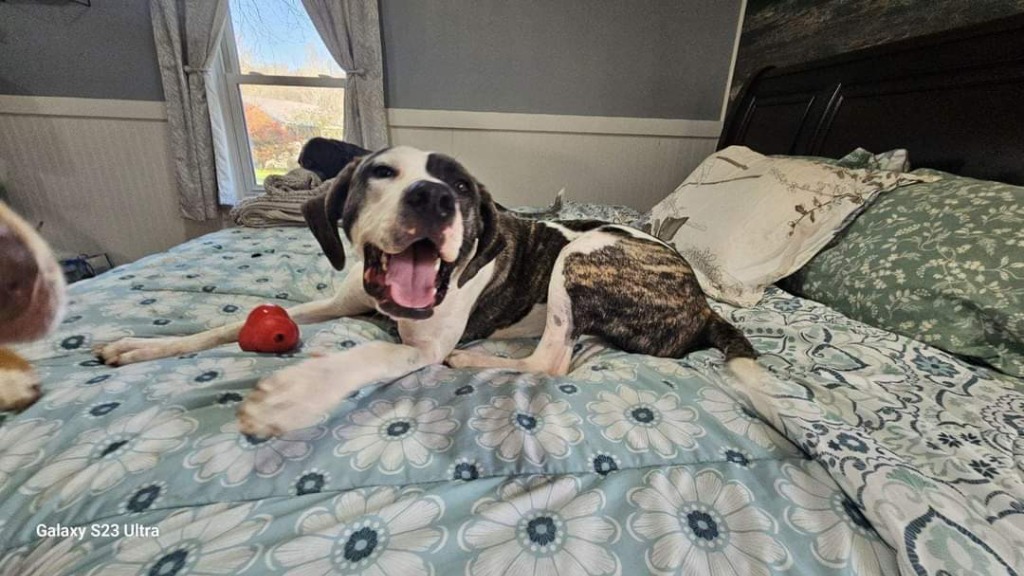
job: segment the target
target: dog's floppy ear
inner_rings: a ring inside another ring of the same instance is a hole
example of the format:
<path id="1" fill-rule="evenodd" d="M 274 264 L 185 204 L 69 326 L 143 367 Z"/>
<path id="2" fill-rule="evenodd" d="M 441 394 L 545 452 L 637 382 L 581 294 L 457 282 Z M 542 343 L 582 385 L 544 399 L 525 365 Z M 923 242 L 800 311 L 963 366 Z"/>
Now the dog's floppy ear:
<path id="1" fill-rule="evenodd" d="M 327 193 L 307 201 L 302 205 L 302 212 L 309 227 L 322 248 L 329 261 L 336 270 L 343 270 L 345 263 L 345 254 L 338 227 L 338 223 L 342 215 L 352 178 L 362 158 L 355 158 L 339 173 L 333 185 Z"/>
<path id="2" fill-rule="evenodd" d="M 477 182 L 480 193 L 480 204 L 479 208 L 481 228 L 478 233 L 476 251 L 473 257 L 467 264 L 458 281 L 458 287 L 461 288 L 502 251 L 506 245 L 505 238 L 499 234 L 498 225 L 498 214 L 499 208 L 483 185 Z"/>

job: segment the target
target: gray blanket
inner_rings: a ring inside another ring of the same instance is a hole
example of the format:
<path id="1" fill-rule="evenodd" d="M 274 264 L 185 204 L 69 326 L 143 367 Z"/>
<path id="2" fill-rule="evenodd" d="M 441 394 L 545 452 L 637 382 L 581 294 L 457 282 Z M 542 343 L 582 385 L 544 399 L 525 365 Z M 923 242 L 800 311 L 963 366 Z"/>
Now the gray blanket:
<path id="1" fill-rule="evenodd" d="M 305 226 L 305 221 L 300 209 L 304 202 L 328 191 L 334 182 L 334 178 L 323 181 L 313 172 L 298 167 L 284 175 L 270 175 L 264 181 L 265 193 L 243 200 L 231 210 L 230 215 L 233 221 L 239 225 L 258 228 L 281 226 Z"/>

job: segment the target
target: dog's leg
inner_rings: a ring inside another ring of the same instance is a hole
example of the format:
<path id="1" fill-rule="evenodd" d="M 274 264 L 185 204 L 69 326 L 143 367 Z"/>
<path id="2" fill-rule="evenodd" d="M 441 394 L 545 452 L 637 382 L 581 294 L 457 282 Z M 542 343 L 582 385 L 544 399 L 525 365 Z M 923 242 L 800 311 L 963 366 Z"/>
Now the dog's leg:
<path id="1" fill-rule="evenodd" d="M 540 372 L 555 375 L 563 375 L 567 373 L 571 362 L 573 347 L 576 339 L 573 335 L 573 320 L 572 303 L 565 288 L 564 275 L 564 260 L 567 250 L 563 250 L 563 254 L 556 260 L 549 285 L 545 322 L 540 343 L 530 356 L 520 359 L 509 359 L 457 349 L 448 356 L 446 363 L 453 368 L 473 367 L 484 368 L 503 368 L 526 372 Z M 495 333 L 492 337 L 499 338 L 510 338 L 507 330 Z"/>
<path id="2" fill-rule="evenodd" d="M 492 339 L 499 339 L 535 338 L 542 336 L 546 324 L 547 312 L 547 308 L 546 304 L 536 304 L 531 310 L 523 319 L 508 327 L 496 331 L 487 338 Z"/>
<path id="3" fill-rule="evenodd" d="M 93 351 L 106 365 L 117 366 L 192 353 L 235 342 L 243 325 L 241 321 L 188 336 L 156 338 L 126 338 L 104 345 L 97 346 Z M 287 311 L 297 324 L 307 324 L 366 313 L 373 309 L 373 304 L 362 288 L 362 265 L 355 265 L 345 278 L 340 289 L 333 298 L 300 304 Z"/>
<path id="4" fill-rule="evenodd" d="M 254 391 L 249 394 L 239 409 L 239 429 L 242 433 L 260 437 L 276 436 L 286 432 L 314 425 L 352 393 L 363 386 L 380 381 L 390 381 L 443 360 L 445 353 L 429 347 L 418 348 L 406 345 L 386 342 L 372 342 L 347 351 L 306 360 L 277 372 L 259 382 Z"/>
<path id="5" fill-rule="evenodd" d="M 538 346 L 530 356 L 520 359 L 507 359 L 457 349 L 445 361 L 451 367 L 505 368 L 518 371 L 547 373 L 553 375 L 564 375 L 568 372 L 572 358 L 572 351 L 578 336 L 576 327 L 584 325 L 580 320 L 580 310 L 575 309 L 566 287 L 567 278 L 571 276 L 575 281 L 594 282 L 593 278 L 580 277 L 581 271 L 578 265 L 567 270 L 566 261 L 569 256 L 590 254 L 614 245 L 619 242 L 620 236 L 597 230 L 579 236 L 563 248 L 554 264 L 549 282 L 548 299 L 544 331 Z"/>
<path id="6" fill-rule="evenodd" d="M 0 411 L 15 410 L 20 410 L 34 403 L 40 396 L 38 376 L 27 361 L 10 351 L 0 348 Z"/>

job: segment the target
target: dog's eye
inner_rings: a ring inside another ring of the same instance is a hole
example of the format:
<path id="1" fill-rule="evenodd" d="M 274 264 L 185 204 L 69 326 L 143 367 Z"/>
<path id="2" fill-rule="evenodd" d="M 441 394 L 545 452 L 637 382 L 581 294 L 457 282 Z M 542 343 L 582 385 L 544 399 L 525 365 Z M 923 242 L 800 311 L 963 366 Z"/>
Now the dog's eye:
<path id="1" fill-rule="evenodd" d="M 468 193 L 470 190 L 470 186 L 468 182 L 463 180 L 459 180 L 461 181 L 456 182 L 455 186 L 457 190 L 464 193 Z"/>
<path id="2" fill-rule="evenodd" d="M 371 174 L 373 178 L 382 179 L 388 179 L 393 178 L 398 174 L 395 170 L 389 166 L 385 165 L 376 165 L 372 170 Z"/>

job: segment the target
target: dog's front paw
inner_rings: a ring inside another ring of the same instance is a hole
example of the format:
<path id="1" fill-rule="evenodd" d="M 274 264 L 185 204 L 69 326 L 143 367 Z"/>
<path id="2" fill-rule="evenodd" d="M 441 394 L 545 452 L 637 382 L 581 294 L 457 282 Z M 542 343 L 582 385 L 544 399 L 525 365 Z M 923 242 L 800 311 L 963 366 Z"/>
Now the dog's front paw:
<path id="1" fill-rule="evenodd" d="M 40 395 L 39 379 L 37 374 L 31 370 L 9 369 L 0 369 L 0 411 L 19 411 L 29 406 L 39 399 Z"/>
<path id="2" fill-rule="evenodd" d="M 108 366 L 119 366 L 173 356 L 185 353 L 180 345 L 181 337 L 165 337 L 163 338 L 123 338 L 112 343 L 96 345 L 93 349 L 93 353 Z"/>
<path id="3" fill-rule="evenodd" d="M 330 365 L 321 358 L 314 358 L 284 369 L 261 380 L 240 406 L 238 413 L 240 433 L 258 437 L 269 437 L 312 426 L 319 423 L 336 402 L 331 394 L 332 378 L 337 379 L 338 374 L 331 374 Z"/>

